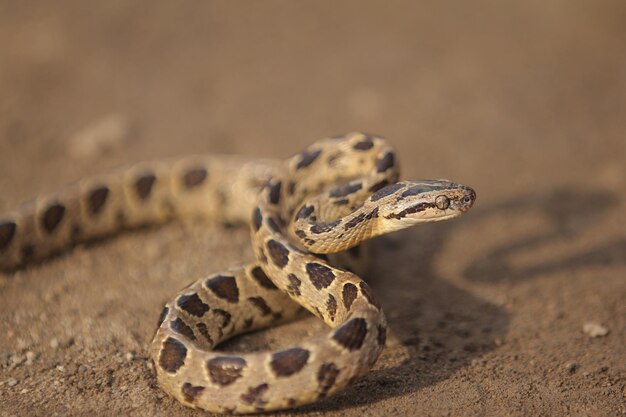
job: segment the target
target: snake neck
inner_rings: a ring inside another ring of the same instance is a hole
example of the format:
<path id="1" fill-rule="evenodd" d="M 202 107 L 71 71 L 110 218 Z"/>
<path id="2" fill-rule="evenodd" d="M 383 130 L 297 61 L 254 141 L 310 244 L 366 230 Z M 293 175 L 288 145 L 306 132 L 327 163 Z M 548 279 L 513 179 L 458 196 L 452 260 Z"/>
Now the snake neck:
<path id="1" fill-rule="evenodd" d="M 378 225 L 379 221 L 379 208 L 363 205 L 345 217 L 330 221 L 318 221 L 314 206 L 304 205 L 296 214 L 296 221 L 291 223 L 291 234 L 297 237 L 301 244 L 308 250 L 314 253 L 335 253 L 347 250 L 357 245 L 361 242 L 376 236 L 380 234 Z"/>

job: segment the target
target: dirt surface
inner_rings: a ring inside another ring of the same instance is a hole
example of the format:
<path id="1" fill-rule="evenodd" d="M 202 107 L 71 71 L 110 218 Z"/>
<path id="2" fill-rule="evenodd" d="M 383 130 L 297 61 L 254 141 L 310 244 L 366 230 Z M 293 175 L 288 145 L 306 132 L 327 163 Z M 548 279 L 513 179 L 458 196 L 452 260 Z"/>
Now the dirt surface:
<path id="1" fill-rule="evenodd" d="M 332 2 L 328 1 L 202 2 L 0 2 L 0 211 L 77 179 L 135 161 L 200 152 L 234 153 L 285 158 L 319 137 L 355 130 L 373 131 L 387 137 L 399 151 L 404 178 L 450 178 L 473 186 L 479 195 L 475 209 L 459 220 L 422 227 L 379 239 L 370 281 L 388 316 L 392 336 L 373 372 L 336 397 L 285 415 L 397 416 L 416 415 L 447 416 L 613 416 L 626 414 L 626 53 L 626 2 L 548 2 Z M 0 416 L 130 415 L 137 416 L 201 416 L 164 395 L 157 386 L 147 350 L 162 304 L 191 279 L 251 258 L 247 231 L 200 224 L 172 224 L 159 229 L 131 232 L 105 242 L 81 247 L 43 264 L 0 277 Z M 229 348 L 277 347 L 325 330 L 317 319 L 306 320 L 239 339 Z"/>

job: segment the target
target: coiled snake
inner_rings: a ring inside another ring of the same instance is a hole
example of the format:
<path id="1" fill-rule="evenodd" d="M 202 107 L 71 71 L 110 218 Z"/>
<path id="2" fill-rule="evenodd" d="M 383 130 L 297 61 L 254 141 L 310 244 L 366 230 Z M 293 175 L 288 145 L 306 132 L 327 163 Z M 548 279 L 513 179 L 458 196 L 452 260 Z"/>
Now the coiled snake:
<path id="1" fill-rule="evenodd" d="M 330 264 L 325 254 L 347 250 L 372 237 L 425 222 L 445 220 L 463 214 L 474 204 L 475 194 L 471 188 L 444 180 L 408 181 L 398 182 L 398 168 L 393 150 L 383 139 L 358 133 L 320 140 L 284 163 L 228 157 L 195 157 L 169 162 L 144 163 L 104 176 L 84 180 L 60 192 L 41 197 L 0 219 L 0 268 L 11 269 L 44 258 L 73 244 L 105 236 L 122 228 L 161 223 L 174 217 L 201 215 L 233 222 L 249 221 L 256 262 L 203 278 L 183 289 L 163 310 L 150 351 L 161 387 L 185 405 L 217 412 L 248 413 L 296 407 L 329 396 L 370 370 L 386 341 L 386 320 L 368 285 L 355 274 Z M 211 350 L 225 339 L 295 317 L 302 306 L 332 327 L 328 333 L 279 351 L 232 354 Z"/>

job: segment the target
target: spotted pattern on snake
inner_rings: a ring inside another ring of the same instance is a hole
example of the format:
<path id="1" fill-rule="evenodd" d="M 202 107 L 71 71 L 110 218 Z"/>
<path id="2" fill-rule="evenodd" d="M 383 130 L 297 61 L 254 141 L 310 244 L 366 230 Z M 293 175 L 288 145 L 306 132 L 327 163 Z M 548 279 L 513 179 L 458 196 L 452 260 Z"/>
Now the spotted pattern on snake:
<path id="1" fill-rule="evenodd" d="M 474 203 L 475 193 L 471 188 L 445 180 L 398 181 L 397 155 L 384 139 L 361 133 L 320 140 L 286 162 L 229 157 L 189 157 L 181 160 L 143 163 L 104 176 L 83 180 L 57 193 L 45 195 L 0 218 L 0 268 L 11 270 L 46 258 L 76 244 L 110 235 L 121 229 L 161 223 L 174 218 L 204 217 L 230 223 L 248 222 L 256 261 L 196 280 L 164 306 L 150 350 L 160 387 L 186 406 L 224 413 L 251 413 L 296 407 L 331 396 L 371 369 L 385 344 L 387 327 L 385 317 L 371 289 L 359 276 L 330 262 L 325 255 L 348 250 L 349 260 L 359 258 L 361 241 L 417 224 L 454 218 L 466 212 Z M 213 349 L 227 338 L 294 318 L 303 307 L 324 321 L 330 328 L 329 332 L 277 351 L 262 351 L 242 354 L 218 352 Z"/>

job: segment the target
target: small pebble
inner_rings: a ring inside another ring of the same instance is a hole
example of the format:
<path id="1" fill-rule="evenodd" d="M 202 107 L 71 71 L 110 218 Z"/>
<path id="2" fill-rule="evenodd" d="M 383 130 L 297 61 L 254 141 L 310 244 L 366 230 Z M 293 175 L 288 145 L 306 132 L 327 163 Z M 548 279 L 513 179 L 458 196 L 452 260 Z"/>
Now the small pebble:
<path id="1" fill-rule="evenodd" d="M 131 125 L 127 119 L 120 115 L 112 114 L 103 117 L 86 126 L 75 134 L 68 142 L 68 150 L 69 154 L 77 159 L 92 157 L 96 157 L 105 152 L 110 152 L 123 146 L 129 139 L 132 135 L 132 130 Z"/>
<path id="2" fill-rule="evenodd" d="M 17 355 L 12 355 L 10 359 L 10 367 L 13 368 L 14 368 L 22 364 L 26 359 L 24 356 L 15 354 Z"/>
<path id="3" fill-rule="evenodd" d="M 57 365 L 56 368 L 58 371 L 63 372 L 65 371 L 65 369 L 63 365 Z"/>
<path id="4" fill-rule="evenodd" d="M 12 387 L 18 384 L 18 380 L 14 378 L 10 378 L 7 382 L 8 386 L 11 387 Z"/>
<path id="5" fill-rule="evenodd" d="M 583 331 L 592 338 L 605 336 L 609 333 L 609 329 L 605 326 L 601 324 L 594 322 L 588 322 L 583 325 Z"/>
<path id="6" fill-rule="evenodd" d="M 33 352 L 31 351 L 27 351 L 25 354 L 26 362 L 24 363 L 28 366 L 32 365 L 33 361 L 35 360 L 37 355 Z"/>
<path id="7" fill-rule="evenodd" d="M 572 374 L 578 369 L 579 365 L 575 362 L 570 362 L 565 365 L 566 370 L 571 374 Z"/>
<path id="8" fill-rule="evenodd" d="M 58 339 L 54 338 L 50 341 L 50 343 L 49 344 L 51 348 L 56 349 L 59 347 L 59 343 Z"/>
<path id="9" fill-rule="evenodd" d="M 125 354 L 125 358 L 127 361 L 131 361 L 135 358 L 134 357 L 133 353 L 129 352 Z"/>

